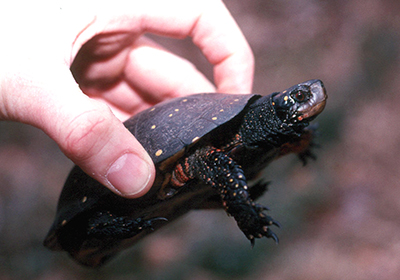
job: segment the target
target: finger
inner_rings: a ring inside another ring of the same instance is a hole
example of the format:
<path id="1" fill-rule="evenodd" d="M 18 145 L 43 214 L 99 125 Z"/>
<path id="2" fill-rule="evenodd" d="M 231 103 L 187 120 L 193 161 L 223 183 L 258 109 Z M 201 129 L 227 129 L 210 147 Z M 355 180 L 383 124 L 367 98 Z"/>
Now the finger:
<path id="1" fill-rule="evenodd" d="M 240 29 L 222 2 L 216 1 L 219 5 L 213 9 L 207 10 L 200 16 L 192 30 L 191 34 L 193 41 L 202 51 L 206 57 L 214 66 L 214 80 L 220 92 L 241 93 L 246 93 L 251 92 L 252 88 L 254 71 L 254 57 L 250 47 Z"/>
<path id="2" fill-rule="evenodd" d="M 33 125 L 45 131 L 49 136 L 55 140 L 65 154 L 78 165 L 88 174 L 116 193 L 129 197 L 135 197 L 143 195 L 151 186 L 154 179 L 154 167 L 150 157 L 134 137 L 112 113 L 107 106 L 84 95 L 74 82 L 67 68 L 58 71 L 53 67 L 52 72 L 41 75 L 33 74 L 28 78 L 24 79 L 22 73 L 7 80 L 7 85 L 2 89 L 11 94 L 4 94 L 7 118 Z"/>
<path id="3" fill-rule="evenodd" d="M 215 86 L 190 62 L 180 57 L 169 52 L 149 39 L 143 37 L 138 40 L 134 44 L 128 58 L 128 62 L 124 72 L 124 76 L 130 85 L 143 95 L 143 99 L 155 103 L 170 98 L 193 93 L 206 92 L 215 92 Z"/>
<path id="4" fill-rule="evenodd" d="M 230 92 L 247 92 L 251 91 L 253 79 L 254 58 L 250 48 L 239 28 L 222 2 L 215 0 L 177 0 L 165 1 L 150 0 L 146 1 L 120 1 L 121 3 L 112 6 L 112 12 L 109 6 L 96 5 L 98 15 L 91 25 L 82 32 L 75 42 L 74 48 L 75 52 L 95 34 L 104 33 L 122 32 L 136 34 L 141 34 L 147 32 L 178 38 L 183 38 L 189 36 L 193 37 L 193 42 L 199 47 L 206 57 L 214 66 L 214 78 L 219 91 Z M 110 13 L 123 15 L 121 20 L 116 17 L 109 16 Z"/>
<path id="5" fill-rule="evenodd" d="M 145 37 L 141 37 L 131 46 L 130 51 L 125 60 L 126 64 L 122 74 L 117 75 L 122 78 L 111 87 L 98 87 L 96 84 L 92 86 L 90 81 L 86 83 L 81 77 L 80 82 L 80 87 L 90 97 L 105 101 L 113 108 L 113 112 L 123 119 L 127 116 L 132 115 L 145 108 L 155 104 L 163 100 L 175 97 L 194 93 L 207 92 L 216 92 L 215 86 L 190 62 L 178 56 L 171 53 L 153 41 Z M 91 70 L 99 76 L 95 77 L 92 73 L 92 79 L 97 80 L 105 80 L 101 69 L 108 69 L 109 61 L 100 60 L 92 63 Z"/>

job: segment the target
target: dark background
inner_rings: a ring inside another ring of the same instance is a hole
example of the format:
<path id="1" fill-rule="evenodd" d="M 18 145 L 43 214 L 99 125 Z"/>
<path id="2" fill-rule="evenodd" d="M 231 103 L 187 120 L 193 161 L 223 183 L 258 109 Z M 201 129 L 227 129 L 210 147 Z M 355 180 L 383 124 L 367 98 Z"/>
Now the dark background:
<path id="1" fill-rule="evenodd" d="M 226 4 L 242 29 L 254 52 L 256 61 L 254 92 L 268 94 L 309 79 L 318 78 L 324 81 L 329 97 L 326 109 L 318 119 L 320 135 L 319 139 L 318 160 L 305 167 L 292 155 L 277 161 L 266 170 L 265 177 L 273 182 L 268 193 L 261 198 L 262 203 L 271 207 L 270 215 L 283 224 L 282 229 L 275 230 L 281 241 L 279 247 L 268 239 L 258 240 L 253 250 L 232 219 L 228 219 L 223 211 L 194 211 L 168 227 L 153 234 L 100 270 L 88 270 L 77 265 L 65 254 L 49 252 L 41 245 L 55 213 L 57 199 L 72 164 L 46 135 L 37 129 L 17 123 L 0 122 L 0 279 L 188 279 L 192 280 L 217 279 L 400 279 L 400 174 L 398 157 L 400 148 L 400 76 L 399 62 L 400 40 L 400 2 L 371 0 L 228 0 Z M 159 39 L 165 46 L 191 60 L 210 77 L 210 67 L 189 39 L 181 41 Z"/>

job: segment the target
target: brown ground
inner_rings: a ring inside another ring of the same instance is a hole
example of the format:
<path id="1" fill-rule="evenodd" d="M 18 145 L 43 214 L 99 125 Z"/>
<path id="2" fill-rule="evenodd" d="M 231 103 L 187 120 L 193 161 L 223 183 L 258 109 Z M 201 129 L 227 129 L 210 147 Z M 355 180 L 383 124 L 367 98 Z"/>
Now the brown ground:
<path id="1" fill-rule="evenodd" d="M 324 80 L 329 96 L 328 105 L 318 120 L 320 135 L 319 139 L 318 160 L 304 167 L 293 157 L 284 158 L 272 165 L 264 175 L 273 182 L 268 193 L 260 200 L 271 208 L 270 214 L 284 225 L 275 231 L 282 241 L 278 247 L 270 240 L 259 240 L 253 250 L 236 225 L 223 212 L 213 211 L 193 212 L 166 229 L 156 233 L 100 271 L 90 271 L 79 267 L 64 254 L 55 254 L 44 249 L 41 243 L 52 221 L 58 196 L 68 172 L 72 165 L 46 135 L 34 128 L 14 123 L 0 122 L 0 279 L 188 279 L 192 280 L 215 279 L 394 279 L 400 279 L 400 147 L 400 75 L 399 62 L 400 40 L 400 2 L 372 0 L 321 1 L 313 0 L 230 0 L 226 3 L 251 44 L 256 58 L 255 92 L 268 94 L 308 79 L 317 78 Z M 210 76 L 210 68 L 188 39 L 177 43 L 160 39 L 170 48 L 192 60 Z"/>

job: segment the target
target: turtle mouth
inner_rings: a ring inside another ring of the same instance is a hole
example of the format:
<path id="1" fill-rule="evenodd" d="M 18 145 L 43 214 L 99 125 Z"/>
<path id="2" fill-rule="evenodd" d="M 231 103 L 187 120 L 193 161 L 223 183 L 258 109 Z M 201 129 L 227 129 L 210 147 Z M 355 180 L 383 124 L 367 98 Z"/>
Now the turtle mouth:
<path id="1" fill-rule="evenodd" d="M 311 95 L 309 99 L 299 107 L 298 106 L 297 112 L 298 114 L 297 119 L 300 121 L 304 119 L 308 119 L 314 117 L 315 117 L 322 112 L 325 107 L 327 98 L 327 96 L 325 88 L 322 82 L 318 80 L 317 81 L 310 85 L 310 89 Z"/>

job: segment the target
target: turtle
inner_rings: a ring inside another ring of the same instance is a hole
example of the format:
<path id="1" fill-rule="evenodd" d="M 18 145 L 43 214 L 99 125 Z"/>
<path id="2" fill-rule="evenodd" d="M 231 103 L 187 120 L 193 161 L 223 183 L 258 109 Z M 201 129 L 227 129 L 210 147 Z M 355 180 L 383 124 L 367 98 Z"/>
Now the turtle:
<path id="1" fill-rule="evenodd" d="M 229 216 L 233 217 L 239 228 L 250 241 L 253 247 L 256 238 L 268 237 L 278 243 L 278 237 L 270 228 L 281 224 L 266 214 L 268 208 L 254 201 L 267 190 L 268 182 L 264 182 L 260 175 L 262 170 L 272 161 L 290 153 L 296 153 L 305 164 L 308 158 L 315 158 L 312 149 L 315 131 L 309 123 L 324 110 L 327 98 L 326 91 L 322 81 L 314 79 L 293 86 L 281 92 L 275 92 L 269 95 L 208 93 L 194 94 L 162 102 L 135 115 L 123 124 L 139 141 L 150 155 L 156 167 L 156 178 L 150 190 L 140 198 L 130 199 L 119 196 L 86 174 L 77 165 L 72 169 L 66 181 L 58 202 L 56 217 L 44 242 L 45 246 L 52 250 L 65 250 L 79 263 L 89 267 L 99 267 L 105 263 L 122 250 L 129 247 L 145 236 L 164 226 L 193 209 L 224 209 Z"/>

